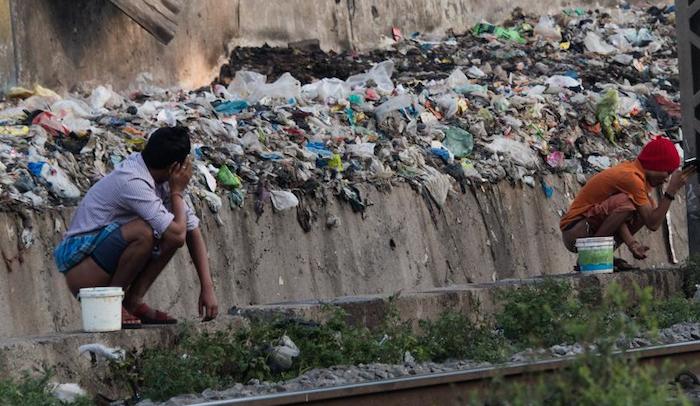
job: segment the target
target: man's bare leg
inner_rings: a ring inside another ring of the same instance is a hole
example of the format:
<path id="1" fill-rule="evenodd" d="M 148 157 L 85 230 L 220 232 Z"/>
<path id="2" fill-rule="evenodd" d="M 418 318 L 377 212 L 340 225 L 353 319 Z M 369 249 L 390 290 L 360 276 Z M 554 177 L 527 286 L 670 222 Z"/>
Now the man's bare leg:
<path id="1" fill-rule="evenodd" d="M 144 221 L 139 219 L 131 222 L 121 227 L 122 237 L 127 241 L 128 245 L 120 257 L 117 269 L 112 277 L 109 286 L 114 286 L 121 287 L 126 291 L 138 274 L 144 270 L 151 256 L 154 244 L 154 240 L 152 228 Z"/>
<path id="2" fill-rule="evenodd" d="M 133 311 L 143 303 L 143 298 L 154 282 L 173 257 L 179 247 L 177 247 L 163 243 L 161 246 L 160 255 L 156 258 L 151 260 L 140 274 L 138 274 L 125 295 L 124 304 L 128 311 Z M 155 317 L 155 315 L 147 315 L 150 317 Z"/>

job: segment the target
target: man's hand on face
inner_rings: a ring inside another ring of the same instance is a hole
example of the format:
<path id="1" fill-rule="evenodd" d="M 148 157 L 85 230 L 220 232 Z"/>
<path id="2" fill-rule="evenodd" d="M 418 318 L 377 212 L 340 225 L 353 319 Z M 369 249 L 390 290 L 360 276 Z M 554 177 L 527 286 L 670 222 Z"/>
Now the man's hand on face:
<path id="1" fill-rule="evenodd" d="M 192 176 L 192 163 L 189 157 L 182 164 L 178 163 L 174 163 L 170 168 L 169 186 L 171 191 L 180 193 L 184 192 L 187 187 Z"/>

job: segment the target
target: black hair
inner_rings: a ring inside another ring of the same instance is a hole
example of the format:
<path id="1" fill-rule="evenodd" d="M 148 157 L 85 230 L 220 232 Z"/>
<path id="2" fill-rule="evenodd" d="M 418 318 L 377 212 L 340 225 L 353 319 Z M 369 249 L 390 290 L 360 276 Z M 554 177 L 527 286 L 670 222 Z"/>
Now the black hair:
<path id="1" fill-rule="evenodd" d="M 185 127 L 164 127 L 157 130 L 151 134 L 145 147 L 141 154 L 147 167 L 154 169 L 165 169 L 175 162 L 182 163 L 190 152 L 191 146 L 189 134 L 189 130 Z"/>

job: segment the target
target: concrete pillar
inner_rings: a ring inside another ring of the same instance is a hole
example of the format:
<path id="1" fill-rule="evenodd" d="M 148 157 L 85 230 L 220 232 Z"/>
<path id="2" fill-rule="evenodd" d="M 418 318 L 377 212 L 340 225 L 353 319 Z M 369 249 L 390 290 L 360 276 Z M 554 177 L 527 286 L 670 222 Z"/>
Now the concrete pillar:
<path id="1" fill-rule="evenodd" d="M 11 0 L 0 0 L 0 83 L 4 87 L 10 86 L 17 83 L 17 74 L 15 52 L 15 43 L 12 22 L 12 9 Z M 4 88 L 0 90 L 6 90 Z"/>
<path id="2" fill-rule="evenodd" d="M 682 125 L 684 140 L 684 149 L 686 157 L 693 157 L 697 156 L 700 127 L 700 0 L 676 0 L 678 57 L 679 61 L 680 81 L 682 112 Z M 700 193 L 700 184 L 697 176 L 688 183 L 687 196 L 689 249 L 690 254 L 700 254 L 700 201 L 698 197 Z"/>

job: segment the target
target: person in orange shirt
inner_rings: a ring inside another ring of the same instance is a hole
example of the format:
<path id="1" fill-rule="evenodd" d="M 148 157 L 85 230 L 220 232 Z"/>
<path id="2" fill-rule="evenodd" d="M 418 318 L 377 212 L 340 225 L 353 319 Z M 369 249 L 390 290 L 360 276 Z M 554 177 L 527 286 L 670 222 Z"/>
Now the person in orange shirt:
<path id="1" fill-rule="evenodd" d="M 561 219 L 560 227 L 564 244 L 570 252 L 576 252 L 575 243 L 578 238 L 599 237 L 615 237 L 616 245 L 624 243 L 636 259 L 645 259 L 649 247 L 641 243 L 634 238 L 635 233 L 645 226 L 650 230 L 655 231 L 659 229 L 669 209 L 677 194 L 696 170 L 694 165 L 680 172 L 680 157 L 673 142 L 663 137 L 656 137 L 645 145 L 636 160 L 624 162 L 614 167 L 605 170 L 593 176 L 579 192 L 568 211 Z M 652 189 L 669 181 L 662 198 L 658 204 L 649 196 Z M 617 268 L 631 267 L 625 261 L 615 258 L 615 264 Z"/>

